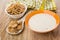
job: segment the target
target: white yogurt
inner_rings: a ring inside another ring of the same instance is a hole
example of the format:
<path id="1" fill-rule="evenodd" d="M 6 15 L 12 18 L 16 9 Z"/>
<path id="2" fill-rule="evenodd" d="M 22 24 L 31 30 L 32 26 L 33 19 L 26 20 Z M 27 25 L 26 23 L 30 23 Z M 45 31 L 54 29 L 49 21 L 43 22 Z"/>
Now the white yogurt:
<path id="1" fill-rule="evenodd" d="M 30 28 L 35 31 L 42 32 L 48 31 L 54 29 L 56 25 L 56 21 L 54 17 L 48 14 L 37 14 L 33 16 L 32 16 L 29 21 L 29 28 Z"/>

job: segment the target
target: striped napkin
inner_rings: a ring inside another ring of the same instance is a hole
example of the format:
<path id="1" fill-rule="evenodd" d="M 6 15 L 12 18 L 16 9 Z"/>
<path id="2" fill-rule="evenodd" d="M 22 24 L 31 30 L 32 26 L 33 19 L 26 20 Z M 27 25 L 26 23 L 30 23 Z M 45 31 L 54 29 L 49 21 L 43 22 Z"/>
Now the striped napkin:
<path id="1" fill-rule="evenodd" d="M 56 6 L 54 0 L 13 0 L 14 3 L 16 1 L 26 4 L 28 8 L 32 8 L 33 10 L 33 8 L 37 10 L 56 10 Z"/>
<path id="2" fill-rule="evenodd" d="M 56 6 L 54 0 L 43 0 L 41 5 L 40 8 L 41 10 L 45 10 L 43 9 L 48 10 L 56 10 Z"/>

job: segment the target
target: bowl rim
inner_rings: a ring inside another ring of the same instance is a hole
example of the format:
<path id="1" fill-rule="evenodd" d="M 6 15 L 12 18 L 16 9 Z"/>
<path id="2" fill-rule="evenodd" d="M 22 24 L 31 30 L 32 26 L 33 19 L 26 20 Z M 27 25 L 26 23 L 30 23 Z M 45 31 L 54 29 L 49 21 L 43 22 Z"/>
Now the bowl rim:
<path id="1" fill-rule="evenodd" d="M 29 28 L 29 26 L 28 22 L 31 17 L 37 14 L 41 14 L 41 13 L 45 14 L 49 14 L 53 16 L 56 20 L 56 24 L 55 28 L 54 28 L 51 30 L 43 32 L 37 31 L 34 30 L 30 28 L 32 31 L 40 33 L 46 33 L 51 31 L 57 28 L 60 22 L 59 16 L 55 13 L 51 11 L 47 10 L 37 10 L 33 11 L 26 16 L 25 21 L 25 26 Z"/>
<path id="2" fill-rule="evenodd" d="M 5 11 L 7 15 L 12 16 L 16 16 L 21 15 L 27 11 L 27 6 L 23 3 L 19 2 L 19 3 L 24 5 L 25 9 L 23 13 L 22 11 L 22 14 L 12 15 L 7 13 L 9 12 L 6 11 L 8 7 L 12 4 L 15 4 L 16 2 L 15 3 L 11 3 L 6 6 Z"/>

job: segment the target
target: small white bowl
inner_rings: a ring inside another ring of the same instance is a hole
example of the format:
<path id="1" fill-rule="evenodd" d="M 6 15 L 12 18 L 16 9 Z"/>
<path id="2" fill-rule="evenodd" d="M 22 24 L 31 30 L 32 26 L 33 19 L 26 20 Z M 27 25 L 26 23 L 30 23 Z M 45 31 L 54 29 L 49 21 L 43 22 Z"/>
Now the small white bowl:
<path id="1" fill-rule="evenodd" d="M 6 28 L 6 32 L 10 34 L 14 35 L 18 34 L 22 32 L 24 28 L 24 21 L 22 21 L 22 29 L 20 30 L 16 33 L 12 33 L 8 31 L 8 27 Z"/>
<path id="2" fill-rule="evenodd" d="M 21 18 L 25 13 L 27 10 L 27 6 L 25 4 L 21 3 L 20 4 L 24 5 L 25 9 L 24 12 L 23 12 L 20 14 L 14 15 L 8 14 L 8 12 L 6 10 L 11 4 L 13 4 L 15 3 L 10 3 L 8 6 L 7 4 L 5 11 L 6 13 L 10 18 L 17 19 Z"/>

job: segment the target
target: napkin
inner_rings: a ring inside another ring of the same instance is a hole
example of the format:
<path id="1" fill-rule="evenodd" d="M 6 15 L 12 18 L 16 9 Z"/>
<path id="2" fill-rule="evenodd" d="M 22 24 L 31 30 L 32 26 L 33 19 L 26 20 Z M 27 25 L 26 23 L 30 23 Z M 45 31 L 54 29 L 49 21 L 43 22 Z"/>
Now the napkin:
<path id="1" fill-rule="evenodd" d="M 40 8 L 41 10 L 45 10 L 43 9 L 48 10 L 56 10 L 56 6 L 54 0 L 44 0 L 46 1 L 43 0 L 41 5 Z"/>
<path id="2" fill-rule="evenodd" d="M 26 4 L 28 8 L 39 10 L 56 10 L 56 5 L 54 1 L 55 0 L 12 0 L 12 2 L 16 2 L 17 1 L 25 4 L 25 6 Z"/>

